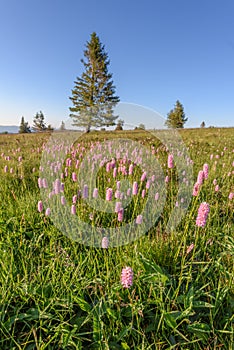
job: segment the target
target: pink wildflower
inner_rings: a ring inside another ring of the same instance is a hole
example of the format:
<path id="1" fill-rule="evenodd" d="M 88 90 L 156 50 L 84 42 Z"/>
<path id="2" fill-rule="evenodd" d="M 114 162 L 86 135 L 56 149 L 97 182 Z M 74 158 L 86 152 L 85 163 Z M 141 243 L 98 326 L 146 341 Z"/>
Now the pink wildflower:
<path id="1" fill-rule="evenodd" d="M 66 204 L 66 200 L 64 196 L 61 196 L 61 204 L 64 205 Z"/>
<path id="2" fill-rule="evenodd" d="M 129 169 L 129 175 L 132 175 L 133 173 L 133 164 L 130 164 Z"/>
<path id="3" fill-rule="evenodd" d="M 50 216 L 51 212 L 51 209 L 49 208 L 47 208 L 45 212 L 45 216 Z"/>
<path id="4" fill-rule="evenodd" d="M 234 197 L 234 192 L 230 192 L 229 197 L 228 195 L 229 200 L 232 200 Z"/>
<path id="5" fill-rule="evenodd" d="M 107 188 L 106 193 L 106 199 L 107 201 L 111 201 L 112 200 L 112 196 L 113 192 L 112 188 Z"/>
<path id="6" fill-rule="evenodd" d="M 169 169 L 174 168 L 174 159 L 172 154 L 169 154 L 168 157 L 168 167 Z"/>
<path id="7" fill-rule="evenodd" d="M 193 188 L 193 196 L 197 196 L 198 195 L 200 186 L 198 182 L 196 182 Z"/>
<path id="8" fill-rule="evenodd" d="M 141 177 L 141 182 L 145 181 L 147 175 L 148 174 L 144 171 Z"/>
<path id="9" fill-rule="evenodd" d="M 141 224 L 143 219 L 142 216 L 143 215 L 138 215 L 136 218 L 136 224 Z"/>
<path id="10" fill-rule="evenodd" d="M 121 283 L 124 288 L 130 288 L 132 286 L 133 282 L 133 271 L 131 267 L 126 267 L 122 269 L 121 278 Z"/>
<path id="11" fill-rule="evenodd" d="M 76 208 L 74 204 L 71 206 L 71 214 L 75 215 L 76 213 Z"/>
<path id="12" fill-rule="evenodd" d="M 118 221 L 122 222 L 123 221 L 124 209 L 125 208 L 121 208 L 118 212 Z"/>
<path id="13" fill-rule="evenodd" d="M 108 237 L 103 237 L 102 240 L 102 248 L 107 249 L 109 245 L 109 241 Z"/>
<path id="14" fill-rule="evenodd" d="M 202 170 L 200 170 L 198 174 L 197 181 L 198 184 L 201 185 L 203 184 L 204 176 L 204 171 Z"/>
<path id="15" fill-rule="evenodd" d="M 83 197 L 84 199 L 88 198 L 88 187 L 85 183 L 83 190 Z"/>
<path id="16" fill-rule="evenodd" d="M 39 176 L 38 181 L 38 187 L 41 188 L 43 187 L 43 181 Z"/>
<path id="17" fill-rule="evenodd" d="M 39 201 L 38 204 L 38 211 L 41 212 L 43 211 L 43 205 L 42 201 Z"/>
<path id="18" fill-rule="evenodd" d="M 159 199 L 159 195 L 158 191 L 155 195 L 155 200 L 157 201 Z"/>
<path id="19" fill-rule="evenodd" d="M 203 166 L 204 178 L 207 179 L 208 178 L 209 168 L 208 164 L 205 163 Z"/>
<path id="20" fill-rule="evenodd" d="M 198 214 L 196 220 L 196 225 L 200 227 L 204 227 L 206 223 L 209 212 L 210 211 L 209 204 L 205 202 L 202 202 L 198 210 Z"/>
<path id="21" fill-rule="evenodd" d="M 122 207 L 122 203 L 120 202 L 116 202 L 115 207 L 115 212 L 118 213 Z"/>
<path id="22" fill-rule="evenodd" d="M 97 198 L 98 196 L 98 188 L 94 188 L 93 193 L 93 198 Z"/>
<path id="23" fill-rule="evenodd" d="M 132 193 L 133 195 L 137 195 L 138 191 L 138 183 L 135 181 L 133 184 Z"/>
<path id="24" fill-rule="evenodd" d="M 43 188 L 48 188 L 48 184 L 46 179 L 44 178 L 43 177 L 42 182 Z M 39 180 L 39 179 L 38 178 L 38 180 Z"/>
<path id="25" fill-rule="evenodd" d="M 77 180 L 77 175 L 74 171 L 72 174 L 72 179 L 75 183 Z"/>

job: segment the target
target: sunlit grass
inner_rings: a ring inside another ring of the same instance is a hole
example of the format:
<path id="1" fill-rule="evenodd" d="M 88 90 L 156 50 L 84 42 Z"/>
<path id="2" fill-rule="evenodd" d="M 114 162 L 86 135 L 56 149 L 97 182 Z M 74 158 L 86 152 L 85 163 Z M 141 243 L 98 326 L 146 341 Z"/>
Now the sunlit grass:
<path id="1" fill-rule="evenodd" d="M 137 240 L 123 246 L 104 249 L 86 246 L 71 240 L 60 232 L 45 214 L 45 209 L 39 214 L 37 207 L 40 196 L 38 181 L 41 152 L 49 134 L 19 135 L 0 135 L 0 142 L 0 235 L 0 288 L 1 292 L 0 315 L 0 349 L 191 349 L 232 349 L 234 345 L 234 236 L 233 200 L 227 198 L 233 191 L 234 152 L 233 129 L 211 129 L 182 130 L 181 135 L 193 160 L 194 182 L 204 163 L 209 163 L 209 176 L 202 186 L 197 197 L 193 197 L 186 215 L 172 232 L 165 232 L 166 223 L 176 199 L 177 182 L 168 185 L 167 200 L 160 217 L 152 228 Z M 111 137 L 131 138 L 149 146 L 161 147 L 147 132 L 124 132 L 120 133 L 94 132 L 84 136 L 84 145 Z M 89 209 L 80 197 L 76 203 L 77 210 L 87 222 L 102 226 L 122 226 L 115 214 L 99 214 L 90 220 Z M 147 194 L 145 199 L 140 196 L 131 201 L 125 211 L 124 222 L 129 222 L 139 214 L 147 198 Z M 100 171 L 98 184 L 102 198 L 106 199 L 106 186 L 115 189 L 116 183 L 104 167 Z M 83 189 L 71 180 L 71 173 L 75 170 L 74 165 L 68 169 L 69 175 L 64 179 L 66 200 L 71 207 L 73 193 Z M 203 202 L 209 203 L 210 210 L 205 227 L 197 227 L 195 223 L 199 206 Z M 132 287 L 124 289 L 121 283 L 121 271 L 126 266 L 130 266 L 134 273 Z M 140 181 L 141 171 L 137 169 L 131 181 Z M 167 160 L 165 150 L 160 149 L 163 162 Z M 215 191 L 214 179 L 219 186 L 219 191 Z M 176 177 L 176 172 L 174 168 L 171 176 Z M 7 164 L 8 172 L 3 170 Z"/>

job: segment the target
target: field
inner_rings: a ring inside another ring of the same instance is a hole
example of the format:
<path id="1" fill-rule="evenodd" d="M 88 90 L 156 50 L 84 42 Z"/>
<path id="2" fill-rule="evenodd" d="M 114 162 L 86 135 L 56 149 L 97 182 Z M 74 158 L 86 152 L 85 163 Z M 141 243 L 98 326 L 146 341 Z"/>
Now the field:
<path id="1" fill-rule="evenodd" d="M 184 349 L 210 350 L 215 349 L 234 350 L 234 128 L 229 128 L 186 129 L 179 132 L 182 142 L 169 137 L 167 145 L 148 131 L 96 132 L 79 136 L 73 146 L 69 144 L 70 136 L 68 132 L 60 133 L 52 141 L 49 133 L 6 135 L 0 135 L 0 235 L 0 349 L 42 350 L 79 349 L 157 349 L 161 350 Z M 101 205 L 96 204 L 99 196 Z"/>

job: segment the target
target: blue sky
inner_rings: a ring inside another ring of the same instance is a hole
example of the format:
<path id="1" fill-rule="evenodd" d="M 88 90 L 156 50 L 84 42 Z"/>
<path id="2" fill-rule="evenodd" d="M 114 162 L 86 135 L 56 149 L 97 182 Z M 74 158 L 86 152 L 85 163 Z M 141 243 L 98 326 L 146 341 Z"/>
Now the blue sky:
<path id="1" fill-rule="evenodd" d="M 46 118 L 46 122 L 56 127 L 69 118 L 70 96 L 76 77 L 81 75 L 83 67 L 80 61 L 87 41 L 93 31 L 97 32 L 108 53 L 111 62 L 109 69 L 113 76 L 117 94 L 123 102 L 135 103 L 155 110 L 165 117 L 173 107 L 178 98 L 183 105 L 186 115 L 189 119 L 185 127 L 199 127 L 203 119 L 207 126 L 234 126 L 234 4 L 233 0 L 224 1 L 210 0 L 147 0 L 143 1 L 123 0 L 116 1 L 106 0 L 0 0 L 0 41 L 1 45 L 0 64 L 0 124 L 9 125 L 19 125 L 22 115 L 31 124 L 36 112 L 42 110 Z M 154 118 L 143 118 L 130 116 L 126 122 L 138 125 L 142 122 L 148 127 L 154 127 Z"/>

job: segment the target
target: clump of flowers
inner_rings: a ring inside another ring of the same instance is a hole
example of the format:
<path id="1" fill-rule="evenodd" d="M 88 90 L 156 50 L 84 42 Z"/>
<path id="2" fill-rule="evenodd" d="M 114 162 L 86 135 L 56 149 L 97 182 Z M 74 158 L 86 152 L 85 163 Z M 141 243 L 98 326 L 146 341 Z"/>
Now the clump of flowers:
<path id="1" fill-rule="evenodd" d="M 123 287 L 128 289 L 129 288 L 132 286 L 133 282 L 133 275 L 134 275 L 133 271 L 131 267 L 126 267 L 122 269 L 121 278 L 121 283 Z"/>

